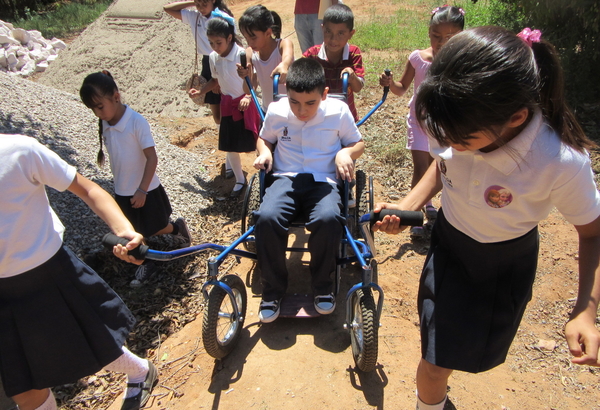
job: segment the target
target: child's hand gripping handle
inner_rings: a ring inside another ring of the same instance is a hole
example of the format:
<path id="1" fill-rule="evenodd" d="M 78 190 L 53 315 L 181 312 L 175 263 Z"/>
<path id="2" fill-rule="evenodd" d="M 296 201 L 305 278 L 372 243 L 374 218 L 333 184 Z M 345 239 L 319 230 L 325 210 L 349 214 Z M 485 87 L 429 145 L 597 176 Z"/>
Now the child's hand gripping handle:
<path id="1" fill-rule="evenodd" d="M 389 69 L 385 69 L 384 72 L 385 75 L 389 77 L 391 74 L 391 70 Z M 385 86 L 384 89 L 384 93 L 386 93 L 386 95 L 389 91 L 389 86 Z"/>
<path id="2" fill-rule="evenodd" d="M 400 226 L 423 226 L 423 213 L 420 211 L 406 211 L 387 209 L 382 209 L 379 213 L 371 212 L 370 217 L 370 226 L 372 226 L 375 222 L 380 221 L 387 215 L 395 215 L 400 218 Z"/>
<path id="3" fill-rule="evenodd" d="M 120 244 L 125 247 L 129 241 L 128 239 L 120 237 L 112 233 L 107 233 L 102 240 L 103 245 L 108 249 L 112 249 L 115 245 Z M 144 260 L 149 247 L 143 244 L 129 251 L 128 249 L 128 254 L 139 260 Z"/>
<path id="4" fill-rule="evenodd" d="M 240 64 L 243 68 L 247 68 L 247 60 L 246 53 L 245 51 L 241 51 L 240 54 Z"/>

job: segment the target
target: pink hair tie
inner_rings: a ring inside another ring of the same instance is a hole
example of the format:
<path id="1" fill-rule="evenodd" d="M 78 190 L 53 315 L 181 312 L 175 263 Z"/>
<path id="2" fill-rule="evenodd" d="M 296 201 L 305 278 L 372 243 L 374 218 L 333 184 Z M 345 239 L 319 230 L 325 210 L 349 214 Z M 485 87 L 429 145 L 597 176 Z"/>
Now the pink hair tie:
<path id="1" fill-rule="evenodd" d="M 465 12 L 463 8 L 460 8 L 458 9 L 460 13 L 464 16 L 465 14 Z"/>
<path id="2" fill-rule="evenodd" d="M 437 7 L 431 11 L 431 15 L 433 15 L 437 13 L 439 10 L 440 12 L 441 7 Z"/>
<path id="3" fill-rule="evenodd" d="M 522 40 L 530 47 L 531 47 L 533 43 L 539 43 L 541 39 L 542 34 L 540 30 L 532 30 L 528 27 L 522 30 L 517 36 Z"/>

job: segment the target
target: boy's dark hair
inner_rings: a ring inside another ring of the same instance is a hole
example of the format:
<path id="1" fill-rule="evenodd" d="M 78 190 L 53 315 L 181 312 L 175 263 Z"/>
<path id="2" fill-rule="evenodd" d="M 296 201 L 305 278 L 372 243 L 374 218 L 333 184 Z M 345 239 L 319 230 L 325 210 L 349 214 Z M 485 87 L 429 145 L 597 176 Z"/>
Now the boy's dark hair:
<path id="1" fill-rule="evenodd" d="M 325 75 L 323 67 L 316 60 L 308 58 L 300 58 L 292 63 L 289 68 L 286 80 L 286 89 L 298 92 L 310 93 L 316 89 L 321 94 L 325 91 Z"/>
<path id="2" fill-rule="evenodd" d="M 106 70 L 90 74 L 85 78 L 80 89 L 80 98 L 86 107 L 93 109 L 100 99 L 113 96 L 115 92 L 118 92 L 118 88 L 111 74 Z M 103 141 L 102 137 L 103 133 L 103 128 L 102 119 L 98 119 L 98 127 L 100 147 L 97 157 L 97 163 L 101 168 L 105 161 L 105 156 L 103 152 Z"/>
<path id="3" fill-rule="evenodd" d="M 504 144 L 495 130 L 507 123 L 513 114 L 526 107 L 531 112 L 539 106 L 545 119 L 556 132 L 564 143 L 580 151 L 594 146 L 593 142 L 587 138 L 566 103 L 564 92 L 564 78 L 556 50 L 551 44 L 543 40 L 529 46 L 512 32 L 500 27 L 489 26 L 470 29 L 456 34 L 445 44 L 435 58 L 417 92 L 416 107 L 417 119 L 441 145 L 464 144 L 474 132 L 489 131 L 496 135 L 496 144 Z"/>
<path id="4" fill-rule="evenodd" d="M 213 17 L 208 21 L 207 26 L 207 36 L 214 36 L 221 37 L 226 39 L 230 34 L 232 37 L 232 41 L 241 46 L 241 42 L 236 36 L 235 31 L 235 27 L 222 17 Z"/>
<path id="5" fill-rule="evenodd" d="M 335 4 L 326 9 L 323 18 L 323 24 L 327 23 L 340 24 L 345 24 L 351 32 L 354 25 L 354 18 L 353 13 L 347 5 L 343 4 Z"/>
<path id="6" fill-rule="evenodd" d="M 281 30 L 282 24 L 280 16 L 276 12 L 268 10 L 267 8 L 261 5 L 256 5 L 248 8 L 239 19 L 238 23 L 240 30 L 243 30 L 253 36 L 255 31 L 265 32 L 271 28 L 274 38 L 279 39 L 281 35 Z"/>
<path id="7" fill-rule="evenodd" d="M 464 10 L 461 8 L 446 5 L 435 9 L 432 14 L 429 25 L 430 27 L 439 24 L 448 23 L 456 26 L 463 30 L 465 25 Z"/>

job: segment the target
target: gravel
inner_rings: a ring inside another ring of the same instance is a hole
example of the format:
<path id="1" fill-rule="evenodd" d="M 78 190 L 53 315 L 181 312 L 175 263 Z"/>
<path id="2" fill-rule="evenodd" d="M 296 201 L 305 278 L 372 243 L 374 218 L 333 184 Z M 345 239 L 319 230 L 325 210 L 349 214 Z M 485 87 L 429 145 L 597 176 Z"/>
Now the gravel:
<path id="1" fill-rule="evenodd" d="M 83 105 L 77 96 L 27 80 L 0 73 L 0 87 L 3 91 L 0 101 L 0 133 L 27 135 L 33 137 L 57 153 L 83 175 L 97 183 L 112 194 L 112 176 L 108 163 L 101 169 L 95 163 L 98 146 L 98 136 L 97 119 L 89 109 Z M 169 196 L 173 209 L 173 218 L 184 217 L 193 233 L 201 221 L 200 211 L 212 205 L 212 199 L 207 190 L 209 176 L 202 166 L 203 157 L 170 144 L 168 131 L 151 118 L 147 117 L 151 125 L 159 158 L 158 175 Z M 101 238 L 109 229 L 81 200 L 69 192 L 61 193 L 48 189 L 51 204 L 66 227 L 65 243 L 80 255 L 99 250 Z"/>

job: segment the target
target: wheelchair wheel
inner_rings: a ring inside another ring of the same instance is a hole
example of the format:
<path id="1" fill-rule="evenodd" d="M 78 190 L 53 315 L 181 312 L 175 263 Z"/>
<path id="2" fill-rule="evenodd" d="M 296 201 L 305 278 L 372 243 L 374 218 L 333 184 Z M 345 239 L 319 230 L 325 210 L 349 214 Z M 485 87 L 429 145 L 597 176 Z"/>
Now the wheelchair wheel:
<path id="1" fill-rule="evenodd" d="M 371 177 L 367 178 L 366 174 L 361 170 L 356 170 L 356 209 L 355 213 L 356 221 L 356 228 L 357 232 L 355 232 L 356 236 L 360 237 L 359 225 L 360 217 L 372 211 L 374 207 L 374 197 L 373 178 Z"/>
<path id="2" fill-rule="evenodd" d="M 236 275 L 227 275 L 220 280 L 225 283 L 232 289 L 241 317 L 235 317 L 234 310 L 232 303 L 227 293 L 220 287 L 214 286 L 209 294 L 208 303 L 205 308 L 202 329 L 202 336 L 204 347 L 208 354 L 216 359 L 220 359 L 228 355 L 233 349 L 243 327 L 247 304 L 247 297 L 244 281 Z"/>
<path id="3" fill-rule="evenodd" d="M 356 291 L 352 298 L 351 332 L 350 333 L 353 357 L 358 368 L 366 373 L 374 370 L 377 362 L 378 350 L 378 323 L 376 323 L 376 308 L 371 289 L 365 288 Z"/>
<path id="4" fill-rule="evenodd" d="M 260 189 L 259 174 L 255 173 L 250 179 L 245 195 L 242 207 L 241 226 L 241 233 L 244 234 L 253 224 L 253 212 L 258 210 L 260 206 Z M 244 242 L 244 248 L 250 252 L 256 252 L 256 246 L 254 242 Z"/>

